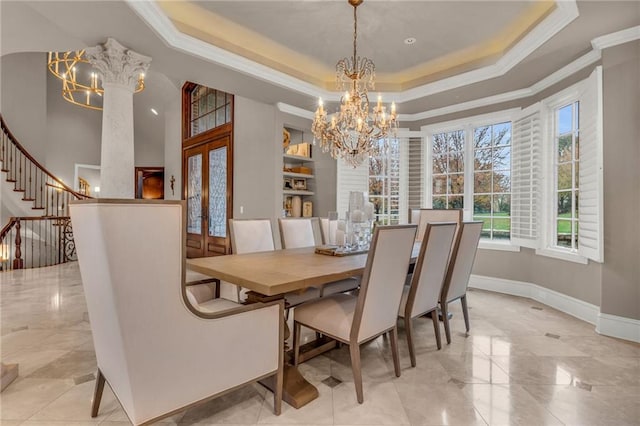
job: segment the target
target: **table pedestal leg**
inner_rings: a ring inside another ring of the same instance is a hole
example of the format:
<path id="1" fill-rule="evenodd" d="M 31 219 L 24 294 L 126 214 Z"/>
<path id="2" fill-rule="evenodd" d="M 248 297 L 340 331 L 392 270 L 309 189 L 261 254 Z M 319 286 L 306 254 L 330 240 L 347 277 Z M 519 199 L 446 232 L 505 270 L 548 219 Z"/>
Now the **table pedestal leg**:
<path id="1" fill-rule="evenodd" d="M 288 364 L 285 356 L 283 394 L 283 400 L 290 405 L 297 409 L 302 407 L 318 397 L 319 395 L 317 388 L 306 380 L 295 366 Z M 266 302 L 283 298 L 283 296 L 264 296 L 251 291 L 247 293 L 247 303 Z M 263 385 L 273 391 L 275 382 L 275 378 L 271 377 L 259 382 Z M 287 340 L 291 333 L 285 320 L 284 340 Z M 285 342 L 285 355 L 288 349 Z"/>

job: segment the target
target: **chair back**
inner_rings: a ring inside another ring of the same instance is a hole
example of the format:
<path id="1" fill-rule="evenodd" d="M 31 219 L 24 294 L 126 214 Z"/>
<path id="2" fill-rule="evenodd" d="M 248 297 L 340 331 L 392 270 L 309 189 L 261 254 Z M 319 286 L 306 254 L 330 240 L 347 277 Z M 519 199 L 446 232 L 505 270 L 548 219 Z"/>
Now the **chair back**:
<path id="1" fill-rule="evenodd" d="M 409 209 L 409 223 L 418 225 L 420 221 L 420 209 Z"/>
<path id="2" fill-rule="evenodd" d="M 428 209 L 424 208 L 420 210 L 420 216 L 418 226 L 418 231 L 416 241 L 422 241 L 428 223 L 443 222 L 455 222 L 459 226 L 463 218 L 463 209 Z"/>
<path id="3" fill-rule="evenodd" d="M 443 292 L 441 296 L 441 300 L 451 301 L 459 298 L 466 294 L 469 279 L 475 258 L 483 224 L 480 220 L 475 222 L 465 222 L 461 224 L 451 258 Z"/>
<path id="4" fill-rule="evenodd" d="M 354 315 L 350 338 L 360 343 L 395 326 L 405 280 L 410 263 L 417 225 L 395 225 L 393 226 L 376 226 L 367 260 Z"/>
<path id="5" fill-rule="evenodd" d="M 229 219 L 229 222 L 232 250 L 234 254 L 239 254 L 269 251 L 273 251 L 275 248 L 274 244 L 272 224 L 270 219 Z"/>
<path id="6" fill-rule="evenodd" d="M 320 233 L 320 227 L 318 218 L 278 218 L 282 247 L 284 249 L 288 249 L 310 247 L 321 245 L 322 241 Z"/>
<path id="7" fill-rule="evenodd" d="M 444 283 L 450 254 L 457 225 L 456 223 L 436 223 L 427 225 L 425 234 L 415 266 L 404 314 L 408 319 L 430 311 L 436 308 Z"/>
<path id="8" fill-rule="evenodd" d="M 319 218 L 321 227 L 323 244 L 327 245 L 330 244 L 330 236 L 329 223 L 329 219 L 328 217 L 326 218 Z"/>
<path id="9" fill-rule="evenodd" d="M 186 301 L 185 278 L 185 201 L 127 200 L 87 200 L 70 204 L 70 211 L 82 280 L 90 321 L 98 366 L 133 424 L 141 424 L 277 370 L 279 361 L 279 323 L 283 308 L 276 306 L 206 320 Z M 237 360 L 231 368 L 227 360 Z"/>

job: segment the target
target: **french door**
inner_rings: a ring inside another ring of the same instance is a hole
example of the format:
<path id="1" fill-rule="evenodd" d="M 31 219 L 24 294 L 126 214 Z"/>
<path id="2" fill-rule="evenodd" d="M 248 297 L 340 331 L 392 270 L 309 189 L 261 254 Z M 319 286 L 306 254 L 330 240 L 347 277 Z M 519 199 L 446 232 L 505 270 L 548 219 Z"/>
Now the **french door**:
<path id="1" fill-rule="evenodd" d="M 187 257 L 197 257 L 222 255 L 230 253 L 230 244 L 227 226 L 227 220 L 231 215 L 231 183 L 229 178 L 231 169 L 230 135 L 225 135 L 211 141 L 185 150 L 183 167 L 185 184 L 184 193 L 187 204 Z"/>

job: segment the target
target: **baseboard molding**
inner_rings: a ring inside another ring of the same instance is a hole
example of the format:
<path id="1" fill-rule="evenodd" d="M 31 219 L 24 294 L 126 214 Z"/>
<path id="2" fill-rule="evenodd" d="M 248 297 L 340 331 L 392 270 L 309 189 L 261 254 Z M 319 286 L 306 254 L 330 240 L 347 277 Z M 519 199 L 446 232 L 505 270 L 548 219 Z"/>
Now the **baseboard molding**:
<path id="1" fill-rule="evenodd" d="M 640 344 L 640 320 L 632 319 L 603 313 L 599 313 L 596 331 L 600 334 L 636 342 Z"/>
<path id="2" fill-rule="evenodd" d="M 600 313 L 600 307 L 532 283 L 477 275 L 471 275 L 468 287 L 523 297 L 527 297 L 592 324 L 596 326 L 595 331 L 600 334 L 623 339 L 640 343 L 640 320 Z"/>

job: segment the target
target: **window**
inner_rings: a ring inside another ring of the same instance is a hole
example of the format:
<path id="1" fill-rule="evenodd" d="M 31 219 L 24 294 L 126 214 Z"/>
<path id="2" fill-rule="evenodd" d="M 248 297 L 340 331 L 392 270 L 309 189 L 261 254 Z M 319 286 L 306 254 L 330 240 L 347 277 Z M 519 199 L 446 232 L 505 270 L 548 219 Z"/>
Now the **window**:
<path id="1" fill-rule="evenodd" d="M 554 154 L 555 207 L 554 215 L 556 224 L 554 241 L 556 246 L 576 251 L 578 247 L 578 228 L 579 164 L 579 119 L 580 113 L 578 101 L 556 108 L 554 115 Z"/>
<path id="2" fill-rule="evenodd" d="M 461 208 L 465 209 L 465 220 L 472 218 L 484 222 L 482 237 L 485 240 L 510 241 L 511 231 L 511 121 L 506 120 L 509 116 L 509 112 L 474 118 L 465 121 L 464 125 L 448 124 L 451 130 L 441 131 L 446 125 L 435 127 L 431 137 L 429 147 L 431 163 L 430 174 L 426 180 L 431 182 L 431 194 L 426 194 L 426 200 L 430 197 L 432 208 L 440 209 Z"/>
<path id="3" fill-rule="evenodd" d="M 437 209 L 460 208 L 464 208 L 464 166 L 465 132 L 462 130 L 455 130 L 450 132 L 440 133 L 433 135 L 432 150 L 433 154 L 432 167 L 432 207 Z"/>
<path id="4" fill-rule="evenodd" d="M 400 223 L 400 143 L 398 139 L 390 139 L 388 142 L 388 150 L 382 155 L 374 156 L 370 157 L 369 164 L 369 201 L 374 204 L 375 218 L 376 222 L 383 225 L 396 224 Z M 384 141 L 378 141 L 381 149 L 383 147 Z"/>
<path id="5" fill-rule="evenodd" d="M 194 136 L 222 125 L 231 122 L 231 103 L 232 95 L 204 86 L 197 86 L 190 92 L 190 127 L 191 131 L 190 136 Z"/>
<path id="6" fill-rule="evenodd" d="M 473 202 L 473 219 L 484 222 L 482 233 L 482 238 L 508 240 L 510 237 L 511 219 L 511 122 L 497 124 L 478 127 L 474 129 L 474 157 Z"/>

